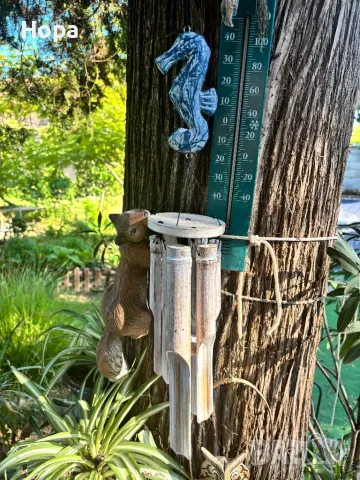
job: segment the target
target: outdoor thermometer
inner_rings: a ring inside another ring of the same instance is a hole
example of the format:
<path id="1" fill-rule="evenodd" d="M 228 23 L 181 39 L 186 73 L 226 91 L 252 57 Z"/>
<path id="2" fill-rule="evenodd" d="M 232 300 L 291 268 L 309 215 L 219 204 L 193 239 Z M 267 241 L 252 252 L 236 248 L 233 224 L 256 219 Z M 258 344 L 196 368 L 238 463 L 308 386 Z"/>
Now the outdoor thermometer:
<path id="1" fill-rule="evenodd" d="M 207 215 L 218 218 L 226 223 L 226 235 L 247 236 L 251 217 L 257 170 L 260 138 L 273 31 L 275 8 L 275 0 L 268 0 L 269 20 L 266 36 L 259 38 L 256 11 L 256 2 L 252 0 L 240 0 L 237 13 L 233 18 L 233 28 L 222 24 L 220 44 L 217 94 L 218 92 L 218 108 L 215 115 L 212 146 Z M 245 270 L 245 261 L 247 250 L 247 241 L 223 239 L 222 258 L 222 269 L 240 271 Z"/>

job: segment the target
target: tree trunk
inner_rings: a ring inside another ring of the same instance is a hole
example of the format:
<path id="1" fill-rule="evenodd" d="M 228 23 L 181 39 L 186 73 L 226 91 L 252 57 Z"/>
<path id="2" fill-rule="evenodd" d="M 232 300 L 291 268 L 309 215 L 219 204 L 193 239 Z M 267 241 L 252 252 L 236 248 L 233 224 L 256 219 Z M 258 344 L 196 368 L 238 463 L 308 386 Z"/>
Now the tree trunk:
<path id="1" fill-rule="evenodd" d="M 260 236 L 313 237 L 335 235 L 342 184 L 354 114 L 354 102 L 360 74 L 360 0 L 279 0 L 278 4 L 261 147 L 260 166 L 251 232 Z M 244 450 L 250 452 L 256 441 L 265 441 L 267 446 L 278 446 L 270 455 L 259 455 L 259 448 L 254 448 L 250 459 L 252 479 L 302 479 L 301 459 L 290 456 L 289 448 L 299 454 L 299 442 L 306 442 L 313 379 L 323 305 L 321 301 L 285 306 L 280 328 L 270 337 L 266 332 L 275 321 L 276 305 L 243 300 L 243 337 L 238 339 L 236 308 L 233 297 L 224 295 L 221 314 L 218 320 L 215 350 L 214 379 L 218 380 L 231 376 L 245 379 L 256 385 L 270 403 L 275 428 L 271 430 L 270 417 L 260 397 L 252 390 L 242 385 L 228 384 L 215 389 L 215 411 L 210 420 L 193 428 L 193 474 L 198 479 L 200 465 L 204 459 L 199 447 L 204 446 L 215 455 L 234 457 Z M 153 212 L 181 210 L 196 213 L 205 213 L 211 142 L 193 161 L 189 171 L 183 155 L 176 154 L 167 144 L 167 138 L 181 123 L 167 95 L 173 76 L 163 76 L 154 65 L 154 58 L 169 48 L 182 28 L 183 3 L 170 0 L 130 0 L 128 23 L 128 63 L 127 138 L 124 208 L 147 208 Z M 284 300 L 312 300 L 323 296 L 326 290 L 328 264 L 326 242 L 300 243 L 274 243 L 279 264 L 281 292 Z M 215 86 L 220 22 L 220 0 L 209 2 L 192 0 L 192 29 L 205 35 L 212 51 L 206 87 Z M 274 287 L 271 259 L 264 249 L 250 249 L 242 294 L 252 297 L 274 299 Z M 151 375 L 152 339 L 151 335 L 145 339 L 125 342 L 130 361 L 148 345 L 149 361 L 146 376 Z M 164 413 L 154 425 L 155 438 L 164 449 L 168 448 L 168 417 Z M 223 271 L 223 290 L 237 294 L 240 274 Z M 162 379 L 152 391 L 152 402 L 159 402 L 168 396 Z"/>

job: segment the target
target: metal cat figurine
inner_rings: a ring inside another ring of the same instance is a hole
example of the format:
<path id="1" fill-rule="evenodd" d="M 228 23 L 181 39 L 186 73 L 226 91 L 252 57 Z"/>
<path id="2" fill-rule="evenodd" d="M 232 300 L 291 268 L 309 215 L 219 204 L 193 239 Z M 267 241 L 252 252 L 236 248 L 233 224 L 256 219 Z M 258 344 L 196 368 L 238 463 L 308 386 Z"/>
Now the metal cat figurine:
<path id="1" fill-rule="evenodd" d="M 201 112 L 211 116 L 215 113 L 218 101 L 216 92 L 213 88 L 205 91 L 201 91 L 207 71 L 210 55 L 210 50 L 203 36 L 192 32 L 184 32 L 179 35 L 171 49 L 156 59 L 156 64 L 164 75 L 177 62 L 185 58 L 189 59 L 173 82 L 169 95 L 176 110 L 187 125 L 189 129 L 179 128 L 169 138 L 169 144 L 174 150 L 185 153 L 194 153 L 203 149 L 209 137 L 208 125 Z"/>

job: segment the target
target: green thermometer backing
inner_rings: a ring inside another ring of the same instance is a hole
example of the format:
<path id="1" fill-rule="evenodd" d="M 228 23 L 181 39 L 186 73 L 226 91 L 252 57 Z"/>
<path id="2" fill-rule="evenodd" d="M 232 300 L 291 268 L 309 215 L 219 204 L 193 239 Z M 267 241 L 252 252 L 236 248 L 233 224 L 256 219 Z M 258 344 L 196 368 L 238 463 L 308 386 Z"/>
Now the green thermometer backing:
<path id="1" fill-rule="evenodd" d="M 234 28 L 222 24 L 219 55 L 218 82 L 217 90 L 219 103 L 214 122 L 208 199 L 207 216 L 215 216 L 226 223 L 226 235 L 247 236 L 250 224 L 256 179 L 262 121 L 271 48 L 275 7 L 275 0 L 268 0 L 269 16 L 267 36 L 259 39 L 255 0 L 241 0 L 237 14 L 233 19 Z M 245 261 L 248 245 L 246 241 L 223 239 L 222 268 L 228 270 L 241 271 L 245 270 Z"/>

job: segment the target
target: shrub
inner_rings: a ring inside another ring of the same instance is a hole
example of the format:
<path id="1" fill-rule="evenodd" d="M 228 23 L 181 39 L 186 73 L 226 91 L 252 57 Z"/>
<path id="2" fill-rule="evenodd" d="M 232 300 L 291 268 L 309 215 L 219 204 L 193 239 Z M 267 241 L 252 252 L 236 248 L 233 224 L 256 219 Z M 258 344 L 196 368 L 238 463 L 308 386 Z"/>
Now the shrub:
<path id="1" fill-rule="evenodd" d="M 91 266 L 99 263 L 93 256 L 94 247 L 90 239 L 86 240 L 75 236 L 68 236 L 55 239 L 52 237 L 14 237 L 10 239 L 5 243 L 4 252 L 4 262 L 11 268 L 17 267 L 31 266 L 34 268 L 48 268 L 54 270 L 60 270 L 65 267 L 69 268 Z"/>
<path id="2" fill-rule="evenodd" d="M 4 259 L 5 261 L 25 266 L 26 265 L 36 265 L 39 260 L 39 251 L 37 242 L 34 238 L 24 237 L 13 237 L 8 240 L 5 244 L 4 251 Z"/>

